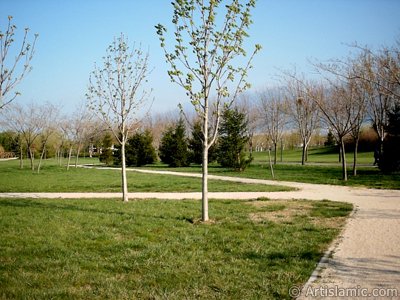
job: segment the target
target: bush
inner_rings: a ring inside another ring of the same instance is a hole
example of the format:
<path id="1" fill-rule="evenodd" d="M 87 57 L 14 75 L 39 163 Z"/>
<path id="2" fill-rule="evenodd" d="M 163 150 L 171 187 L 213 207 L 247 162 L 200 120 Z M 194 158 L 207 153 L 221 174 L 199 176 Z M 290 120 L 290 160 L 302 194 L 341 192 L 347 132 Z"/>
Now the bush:
<path id="1" fill-rule="evenodd" d="M 249 165 L 253 158 L 246 157 L 245 148 L 249 140 L 248 131 L 248 123 L 246 119 L 246 115 L 236 108 L 234 109 L 226 109 L 223 113 L 220 131 L 220 140 L 218 146 L 218 156 L 217 161 L 224 167 L 232 168 L 238 171 L 242 171 Z"/>
<path id="2" fill-rule="evenodd" d="M 181 118 L 176 125 L 167 129 L 163 134 L 161 139 L 161 143 L 159 149 L 159 155 L 162 162 L 167 164 L 171 167 L 181 167 L 189 165 L 189 159 L 188 142 L 185 133 L 186 129 L 184 123 Z"/>
<path id="3" fill-rule="evenodd" d="M 156 153 L 154 148 L 152 144 L 153 142 L 153 137 L 150 131 L 147 130 L 143 132 L 138 132 L 131 137 L 128 141 L 126 147 L 126 162 L 127 166 L 134 166 L 139 167 L 148 164 L 153 164 L 156 160 Z"/>
<path id="4" fill-rule="evenodd" d="M 389 120 L 387 130 L 387 134 L 383 143 L 383 151 L 379 160 L 378 167 L 384 172 L 394 172 L 400 170 L 400 151 L 399 153 L 400 145 L 400 104 L 397 104 L 393 110 L 388 114 Z"/>

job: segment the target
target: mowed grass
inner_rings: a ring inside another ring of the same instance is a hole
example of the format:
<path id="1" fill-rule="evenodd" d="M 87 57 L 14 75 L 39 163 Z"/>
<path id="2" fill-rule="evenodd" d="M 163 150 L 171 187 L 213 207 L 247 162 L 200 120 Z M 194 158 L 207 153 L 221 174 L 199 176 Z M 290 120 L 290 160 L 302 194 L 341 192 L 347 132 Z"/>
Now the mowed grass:
<path id="1" fill-rule="evenodd" d="M 348 181 L 342 181 L 342 168 L 340 163 L 338 163 L 338 157 L 336 153 L 332 152 L 332 148 L 310 149 L 309 161 L 305 166 L 300 165 L 301 157 L 301 150 L 292 150 L 284 151 L 283 162 L 279 161 L 280 157 L 279 155 L 277 165 L 273 165 L 275 180 L 311 183 L 320 184 L 327 184 L 353 186 L 360 186 L 372 188 L 387 189 L 400 189 L 400 172 L 389 174 L 384 174 L 377 167 L 373 166 L 373 153 L 368 152 L 359 154 L 360 164 L 357 168 L 357 176 L 352 176 L 352 165 L 349 153 L 347 166 L 348 174 Z M 246 168 L 244 172 L 237 172 L 227 168 L 223 168 L 215 163 L 210 164 L 208 173 L 216 175 L 240 177 L 273 180 L 269 164 L 268 154 L 264 152 L 253 152 L 254 159 L 250 166 Z M 153 165 L 146 168 L 191 172 L 201 173 L 201 166 L 193 166 L 185 168 L 172 169 L 162 164 Z"/>
<path id="2" fill-rule="evenodd" d="M 324 251 L 339 232 L 352 208 L 351 204 L 323 201 L 254 201 L 250 202 L 234 201 L 210 201 L 212 223 L 199 223 L 200 201 L 175 201 L 143 200 L 124 203 L 114 200 L 56 200 L 0 199 L 0 298 L 5 299 L 215 299 L 291 299 L 287 291 L 294 285 L 302 285 L 307 281 Z"/>
<path id="3" fill-rule="evenodd" d="M 18 161 L 15 160 L 11 161 L 0 161 L 0 192 L 121 192 L 121 172 L 118 170 L 109 170 L 87 169 L 71 167 L 69 171 L 57 165 L 54 160 L 48 160 L 42 168 L 40 173 L 33 172 L 27 167 L 20 169 Z M 193 178 L 132 172 L 127 172 L 128 184 L 128 188 L 129 192 L 201 192 L 201 178 Z M 258 184 L 247 184 L 215 180 L 209 180 L 209 191 L 214 192 L 251 192 L 255 191 L 259 192 L 282 191 L 292 190 L 291 188 L 280 186 L 273 186 Z M 97 160 L 86 160 L 83 162 L 97 162 Z"/>

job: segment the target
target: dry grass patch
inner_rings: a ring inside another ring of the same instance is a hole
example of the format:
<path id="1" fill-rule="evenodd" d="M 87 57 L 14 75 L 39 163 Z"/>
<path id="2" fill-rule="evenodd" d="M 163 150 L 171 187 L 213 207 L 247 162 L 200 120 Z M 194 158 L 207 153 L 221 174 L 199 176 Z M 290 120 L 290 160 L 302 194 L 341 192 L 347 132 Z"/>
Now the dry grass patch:
<path id="1" fill-rule="evenodd" d="M 340 211 L 344 208 L 335 202 L 325 201 L 321 202 L 325 205 L 322 205 L 318 202 L 307 200 L 267 200 L 263 199 L 260 201 L 253 201 L 248 203 L 256 207 L 258 211 L 250 214 L 250 219 L 255 222 L 260 223 L 268 222 L 268 221 L 276 223 L 292 223 L 297 218 L 301 218 L 305 219 L 315 226 L 327 228 L 338 228 L 342 227 L 345 221 L 346 217 L 340 214 L 321 215 L 321 210 L 325 207 L 329 207 Z"/>

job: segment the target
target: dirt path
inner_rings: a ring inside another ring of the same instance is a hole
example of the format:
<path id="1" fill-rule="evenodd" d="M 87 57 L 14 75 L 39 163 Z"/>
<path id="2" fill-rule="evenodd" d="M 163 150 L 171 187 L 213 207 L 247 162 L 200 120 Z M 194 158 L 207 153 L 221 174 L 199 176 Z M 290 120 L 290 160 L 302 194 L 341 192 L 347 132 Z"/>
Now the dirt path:
<path id="1" fill-rule="evenodd" d="M 373 296 L 386 294 L 397 295 L 393 297 L 382 297 L 382 299 L 400 299 L 400 190 L 377 190 L 373 189 L 299 183 L 253 179 L 216 176 L 211 174 L 209 179 L 225 180 L 237 182 L 277 185 L 283 185 L 297 188 L 298 190 L 289 192 L 209 193 L 209 197 L 215 199 L 255 199 L 261 197 L 267 197 L 271 199 L 299 199 L 344 201 L 354 204 L 356 210 L 348 222 L 341 236 L 336 244 L 332 246 L 330 255 L 319 266 L 304 288 L 300 299 L 340 299 L 333 297 L 325 297 L 325 295 L 336 295 L 342 298 L 378 299 L 380 297 L 361 297 L 369 293 Z M 121 193 L 2 193 L 0 197 L 66 198 L 109 198 L 120 197 Z M 129 193 L 130 198 L 188 199 L 201 199 L 201 193 Z M 200 174 L 134 169 L 129 169 L 130 171 L 181 176 L 200 177 Z M 347 296 L 342 293 L 355 293 Z M 297 289 L 293 289 L 294 297 Z M 394 292 L 388 289 L 397 289 Z"/>

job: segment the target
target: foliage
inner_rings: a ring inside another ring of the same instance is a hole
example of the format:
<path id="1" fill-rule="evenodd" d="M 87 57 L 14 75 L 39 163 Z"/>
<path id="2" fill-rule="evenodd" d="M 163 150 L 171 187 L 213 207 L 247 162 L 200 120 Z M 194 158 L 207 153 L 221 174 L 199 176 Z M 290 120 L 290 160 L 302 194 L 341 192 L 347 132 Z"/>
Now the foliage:
<path id="1" fill-rule="evenodd" d="M 334 136 L 331 130 L 329 130 L 327 134 L 326 141 L 325 140 L 324 144 L 326 147 L 334 146 L 336 145 L 336 141 Z"/>
<path id="2" fill-rule="evenodd" d="M 382 171 L 387 172 L 392 172 L 400 170 L 400 151 L 399 153 L 400 145 L 400 104 L 397 104 L 392 111 L 388 113 L 388 118 L 387 135 L 385 138 L 383 145 L 383 152 L 379 160 L 379 167 Z"/>
<path id="3" fill-rule="evenodd" d="M 18 136 L 15 132 L 9 131 L 3 131 L 5 132 L 0 132 L 0 144 L 3 148 L 5 152 L 14 152 L 16 155 L 18 152 Z"/>
<path id="4" fill-rule="evenodd" d="M 153 142 L 153 137 L 150 131 L 148 130 L 142 132 L 137 132 L 130 138 L 128 140 L 126 148 L 126 162 L 128 166 L 134 166 L 139 167 L 148 164 L 153 164 L 156 160 L 156 153 L 154 148 L 152 144 Z"/>
<path id="5" fill-rule="evenodd" d="M 164 133 L 161 139 L 161 142 L 159 150 L 159 155 L 162 162 L 167 164 L 171 167 L 181 167 L 189 165 L 189 159 L 188 142 L 185 134 L 186 130 L 183 119 L 181 118 L 174 127 L 168 128 Z"/>
<path id="6" fill-rule="evenodd" d="M 198 202 L 193 200 L 175 201 L 148 200 L 144 201 L 133 201 L 122 206 L 114 200 L 94 200 L 89 201 L 53 199 L 0 199 L 0 215 L 1 265 L 0 269 L 1 297 L 7 299 L 216 299 L 290 299 L 289 288 L 295 285 L 302 286 L 308 279 L 325 250 L 340 231 L 346 220 L 335 215 L 346 216 L 351 210 L 351 204 L 311 201 L 289 201 L 279 205 L 283 208 L 275 213 L 292 212 L 298 203 L 308 208 L 306 216 L 294 217 L 288 222 L 274 222 L 261 218 L 270 205 L 276 205 L 275 201 L 249 202 L 222 200 L 213 202 L 213 212 L 216 222 L 211 226 L 197 222 Z M 254 220 L 249 216 L 258 216 L 260 220 Z"/>
<path id="7" fill-rule="evenodd" d="M 252 159 L 247 157 L 246 158 L 245 149 L 249 139 L 246 115 L 238 110 L 238 108 L 233 109 L 228 109 L 224 110 L 220 130 L 220 137 L 218 145 L 218 156 L 217 161 L 224 167 L 232 168 L 238 171 L 243 171 L 250 163 Z"/>
<path id="8" fill-rule="evenodd" d="M 101 153 L 99 156 L 99 160 L 107 165 L 112 165 L 114 160 L 112 147 L 113 143 L 112 137 L 108 132 L 104 137 L 102 142 Z"/>
<path id="9" fill-rule="evenodd" d="M 188 141 L 188 147 L 190 151 L 190 162 L 197 164 L 202 164 L 203 156 L 203 142 L 202 138 L 203 136 L 201 122 L 197 121 L 196 121 L 193 126 L 193 131 L 192 129 L 191 137 Z M 209 148 L 208 153 L 208 162 L 212 162 L 216 160 L 216 148 L 215 144 Z"/>

